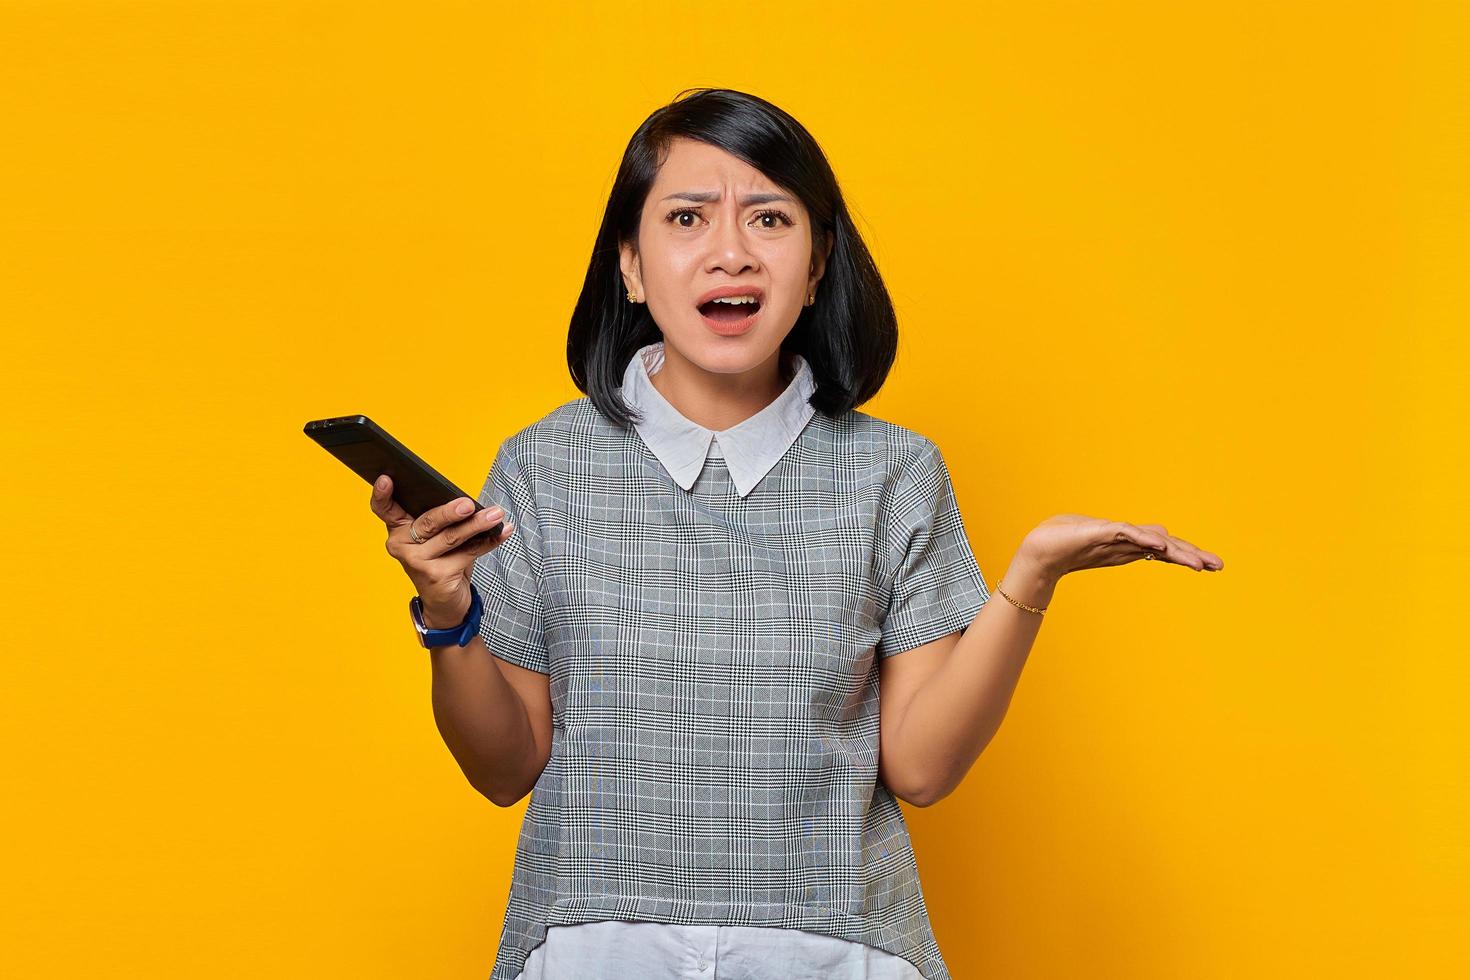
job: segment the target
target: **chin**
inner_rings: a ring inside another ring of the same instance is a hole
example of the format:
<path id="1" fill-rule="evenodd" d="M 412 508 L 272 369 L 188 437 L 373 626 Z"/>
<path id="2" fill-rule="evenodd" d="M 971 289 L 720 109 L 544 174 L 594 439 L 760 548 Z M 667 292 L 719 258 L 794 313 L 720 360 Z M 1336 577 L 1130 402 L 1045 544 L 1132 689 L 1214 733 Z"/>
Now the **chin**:
<path id="1" fill-rule="evenodd" d="M 681 354 L 704 369 L 713 373 L 738 373 L 751 370 L 763 363 L 779 350 L 781 337 L 764 337 L 753 331 L 751 334 L 728 338 L 716 337 L 701 338 L 692 357 L 687 352 L 691 348 L 687 345 L 674 344 Z"/>

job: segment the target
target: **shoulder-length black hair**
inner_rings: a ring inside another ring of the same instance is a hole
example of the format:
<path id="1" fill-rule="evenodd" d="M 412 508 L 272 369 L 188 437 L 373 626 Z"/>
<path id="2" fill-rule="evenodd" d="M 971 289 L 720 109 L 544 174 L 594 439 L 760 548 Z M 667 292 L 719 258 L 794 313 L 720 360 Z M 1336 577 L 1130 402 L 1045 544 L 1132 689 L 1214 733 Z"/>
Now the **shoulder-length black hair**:
<path id="1" fill-rule="evenodd" d="M 645 201 L 674 138 L 684 137 L 717 146 L 755 167 L 780 188 L 800 198 L 812 220 L 813 249 L 821 248 L 829 234 L 833 244 L 812 306 L 804 306 L 781 350 L 801 354 L 811 366 L 816 387 L 809 403 L 833 418 L 871 399 L 881 387 L 895 359 L 897 343 L 896 312 L 874 261 L 854 226 L 831 167 L 813 136 L 787 112 L 761 98 L 727 88 L 684 89 L 672 103 L 653 112 L 630 138 L 609 197 L 580 296 L 571 317 L 567 353 L 572 380 L 605 416 L 625 428 L 636 418 L 614 389 L 621 385 L 625 368 L 638 349 L 663 338 L 646 305 L 628 302 L 620 268 L 620 243 L 636 242 Z"/>

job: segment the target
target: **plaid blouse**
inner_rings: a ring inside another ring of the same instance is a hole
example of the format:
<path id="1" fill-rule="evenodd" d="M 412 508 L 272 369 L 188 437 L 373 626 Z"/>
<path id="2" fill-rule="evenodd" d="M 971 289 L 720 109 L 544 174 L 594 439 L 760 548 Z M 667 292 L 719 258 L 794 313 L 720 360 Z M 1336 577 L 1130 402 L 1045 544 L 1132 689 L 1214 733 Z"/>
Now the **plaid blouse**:
<path id="1" fill-rule="evenodd" d="M 566 403 L 502 442 L 479 500 L 502 505 L 517 531 L 473 566 L 472 581 L 485 601 L 481 632 L 488 648 L 507 662 L 548 674 L 554 719 L 552 753 L 532 792 L 521 830 L 493 980 L 514 980 L 551 927 L 608 921 L 789 929 L 872 947 L 911 963 L 926 980 L 950 978 L 931 929 L 907 828 L 896 800 L 878 778 L 878 661 L 968 627 L 989 595 L 969 545 L 942 455 L 927 437 L 854 410 L 835 418 L 810 410 L 811 374 L 804 359 L 783 396 L 736 427 L 712 434 L 679 415 L 647 380 L 662 354 L 656 343 L 631 358 L 620 393 L 645 421 L 629 430 L 614 425 L 585 397 Z"/>

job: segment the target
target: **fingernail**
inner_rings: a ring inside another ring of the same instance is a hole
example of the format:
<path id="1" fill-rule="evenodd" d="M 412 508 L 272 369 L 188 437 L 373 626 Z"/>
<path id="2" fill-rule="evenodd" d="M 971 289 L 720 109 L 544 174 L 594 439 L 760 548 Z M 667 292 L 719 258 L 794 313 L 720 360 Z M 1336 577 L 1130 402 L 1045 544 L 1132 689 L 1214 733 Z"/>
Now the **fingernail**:
<path id="1" fill-rule="evenodd" d="M 456 512 L 461 515 L 468 515 L 473 509 L 473 503 L 467 500 L 462 502 L 456 507 Z"/>

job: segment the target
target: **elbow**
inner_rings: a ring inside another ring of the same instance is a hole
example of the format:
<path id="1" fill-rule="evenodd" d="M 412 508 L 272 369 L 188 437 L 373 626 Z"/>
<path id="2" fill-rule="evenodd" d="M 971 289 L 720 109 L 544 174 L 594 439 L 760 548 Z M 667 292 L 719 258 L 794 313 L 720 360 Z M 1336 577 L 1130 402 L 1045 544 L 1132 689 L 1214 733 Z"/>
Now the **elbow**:
<path id="1" fill-rule="evenodd" d="M 925 808 L 930 807 L 947 797 L 955 790 L 958 781 L 954 780 L 933 781 L 922 784 L 915 792 L 906 796 L 906 801 L 918 808 Z"/>
<path id="2" fill-rule="evenodd" d="M 496 806 L 502 808 L 510 808 L 524 798 L 525 794 L 512 795 L 505 793 L 486 793 L 482 791 L 482 794 Z"/>
<path id="3" fill-rule="evenodd" d="M 890 784 L 885 779 L 885 785 L 887 785 L 892 796 L 916 808 L 924 808 L 932 805 L 939 797 L 929 787 L 914 783 L 896 787 Z"/>
<path id="4" fill-rule="evenodd" d="M 502 808 L 508 808 L 512 807 L 525 798 L 529 790 L 508 789 L 504 786 L 495 786 L 481 782 L 471 781 L 471 785 L 479 794 L 487 799 L 496 806 Z"/>
<path id="5" fill-rule="evenodd" d="M 930 806 L 942 795 L 934 792 L 937 784 L 931 780 L 916 778 L 914 773 L 905 771 L 882 760 L 879 771 L 879 778 L 892 796 L 912 806 L 920 808 Z"/>
<path id="6" fill-rule="evenodd" d="M 944 794 L 940 794 L 930 791 L 925 791 L 906 795 L 903 799 L 911 805 L 917 808 L 927 808 L 942 799 Z"/>
<path id="7" fill-rule="evenodd" d="M 473 774 L 462 766 L 468 780 L 475 790 L 499 808 L 511 808 L 532 793 L 540 777 L 545 765 L 544 759 L 534 772 L 522 772 L 518 779 L 514 773 L 498 772 L 481 772 L 477 770 Z"/>

